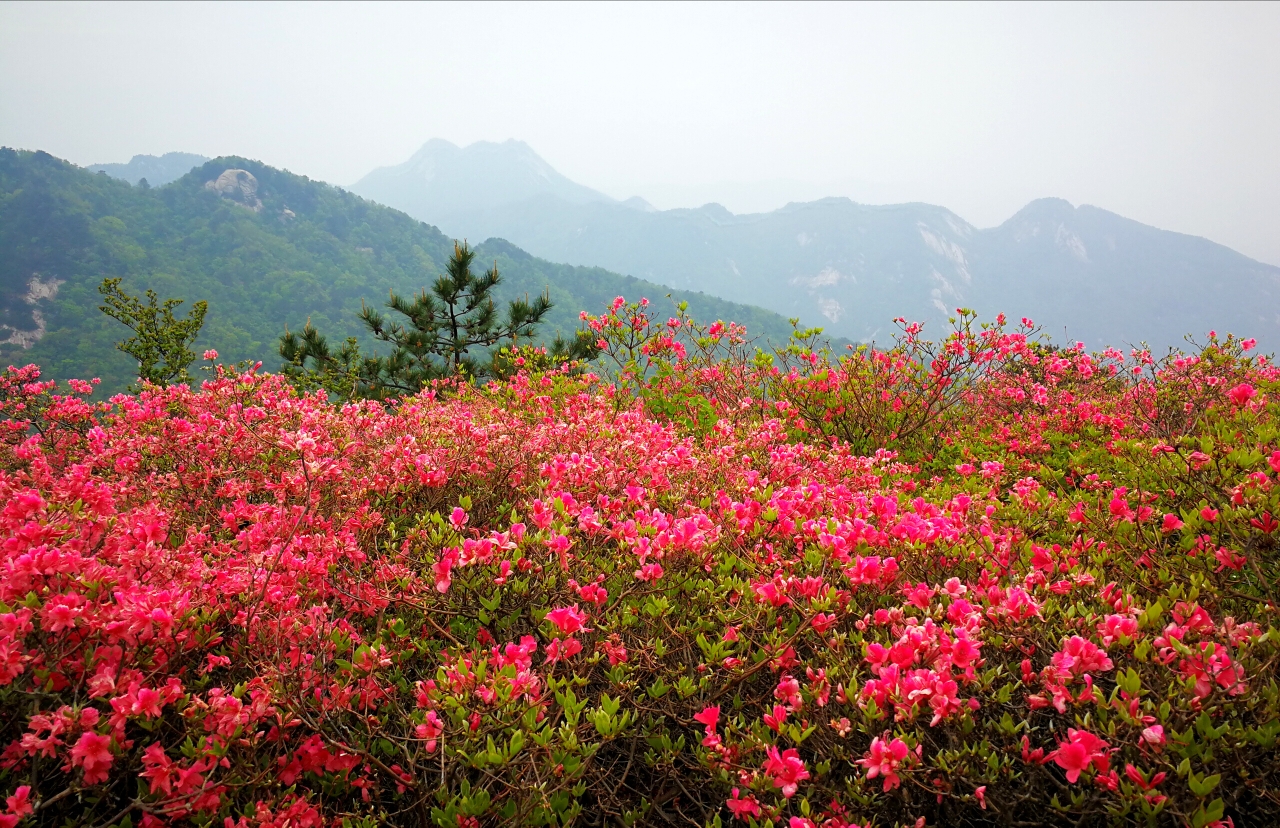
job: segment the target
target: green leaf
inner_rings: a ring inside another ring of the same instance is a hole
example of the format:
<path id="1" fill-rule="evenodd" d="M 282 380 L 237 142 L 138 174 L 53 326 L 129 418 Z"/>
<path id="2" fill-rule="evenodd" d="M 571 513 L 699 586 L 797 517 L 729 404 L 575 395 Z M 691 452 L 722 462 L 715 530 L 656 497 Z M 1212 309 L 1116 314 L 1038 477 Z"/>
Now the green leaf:
<path id="1" fill-rule="evenodd" d="M 1221 778 L 1219 774 L 1215 774 L 1202 779 L 1198 779 L 1195 774 L 1191 774 L 1188 779 L 1189 786 L 1193 793 L 1200 797 L 1204 797 L 1213 791 L 1218 785 Z"/>

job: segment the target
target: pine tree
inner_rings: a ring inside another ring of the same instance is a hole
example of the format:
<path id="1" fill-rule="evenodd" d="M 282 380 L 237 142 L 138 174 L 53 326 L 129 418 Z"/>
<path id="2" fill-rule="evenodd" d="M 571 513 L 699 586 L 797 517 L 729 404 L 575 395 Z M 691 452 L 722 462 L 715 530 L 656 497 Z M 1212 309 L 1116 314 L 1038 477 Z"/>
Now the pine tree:
<path id="1" fill-rule="evenodd" d="M 523 339 L 530 340 L 552 304 L 548 296 L 510 301 L 504 320 L 499 315 L 491 294 L 502 281 L 496 265 L 479 277 L 470 270 L 475 254 L 465 243 L 457 244 L 444 273 L 430 287 L 408 300 L 392 291 L 386 306 L 404 319 L 392 322 L 375 309 L 363 305 L 359 317 L 375 339 L 393 346 L 388 355 L 362 355 L 354 338 L 347 340 L 336 354 L 331 351 L 324 336 L 308 324 L 300 334 L 286 332 L 281 338 L 280 353 L 286 362 L 285 371 L 309 386 L 321 387 L 339 396 L 356 396 L 384 399 L 421 390 L 433 380 L 458 377 L 468 380 L 485 378 L 494 374 L 493 356 L 483 350 L 507 340 L 513 348 Z M 571 345 L 558 338 L 551 352 L 560 360 L 594 357 L 593 342 L 578 336 Z"/>

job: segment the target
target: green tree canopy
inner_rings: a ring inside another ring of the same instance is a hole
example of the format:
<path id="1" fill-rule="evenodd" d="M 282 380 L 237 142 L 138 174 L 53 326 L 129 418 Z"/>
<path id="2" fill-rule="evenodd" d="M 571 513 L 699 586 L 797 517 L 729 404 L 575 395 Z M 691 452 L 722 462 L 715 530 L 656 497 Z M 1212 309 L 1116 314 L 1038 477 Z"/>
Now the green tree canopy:
<path id="1" fill-rule="evenodd" d="M 170 298 L 159 304 L 157 294 L 147 289 L 145 305 L 138 297 L 126 293 L 120 286 L 121 278 L 105 278 L 99 287 L 104 303 L 99 310 L 133 330 L 135 335 L 118 343 L 117 348 L 137 360 L 139 379 L 162 386 L 191 380 L 186 369 L 196 357 L 190 346 L 199 334 L 208 308 L 206 301 L 195 302 L 184 319 L 175 318 L 173 310 L 185 300 Z"/>

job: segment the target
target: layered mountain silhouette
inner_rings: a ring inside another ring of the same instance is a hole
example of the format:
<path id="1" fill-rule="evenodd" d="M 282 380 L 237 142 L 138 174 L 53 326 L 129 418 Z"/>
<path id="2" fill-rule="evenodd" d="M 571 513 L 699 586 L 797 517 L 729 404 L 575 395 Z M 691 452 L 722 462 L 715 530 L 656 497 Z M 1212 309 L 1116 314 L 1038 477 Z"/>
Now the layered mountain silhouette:
<path id="1" fill-rule="evenodd" d="M 185 299 L 179 317 L 197 300 L 207 300 L 210 308 L 194 352 L 214 347 L 224 361 L 261 360 L 269 371 L 279 367 L 278 339 L 287 327 L 297 331 L 309 321 L 335 344 L 352 335 L 376 349 L 356 315 L 364 304 L 380 308 L 392 290 L 407 297 L 426 288 L 442 273 L 453 250 L 453 239 L 405 214 L 333 187 L 243 157 L 227 156 L 205 162 L 169 184 L 146 189 L 80 168 L 43 152 L 0 151 L 0 365 L 38 363 L 53 377 L 102 377 L 104 390 L 119 391 L 136 377 L 136 365 L 114 347 L 128 332 L 121 324 L 99 312 L 98 286 L 105 277 L 119 277 L 132 295 L 153 288 L 159 296 Z M 579 311 L 602 312 L 616 296 L 651 299 L 659 313 L 671 313 L 674 302 L 686 302 L 694 318 L 736 320 L 770 342 L 784 343 L 792 330 L 786 319 L 767 311 L 594 268 L 574 267 L 542 260 L 499 238 L 474 246 L 481 267 L 497 266 L 503 279 L 496 292 L 499 302 L 546 293 L 554 304 L 539 333 L 547 338 L 579 328 Z"/>
<path id="2" fill-rule="evenodd" d="M 1060 199 L 1037 199 L 996 228 L 978 229 L 944 207 L 917 203 L 870 207 L 842 197 L 789 205 L 769 213 L 737 215 L 714 203 L 699 208 L 657 211 L 638 198 L 623 203 L 564 178 L 523 142 L 479 143 L 463 148 L 438 139 L 429 142 L 405 164 L 378 169 L 351 187 L 356 193 L 404 211 L 454 236 L 478 239 L 501 237 L 544 259 L 613 270 L 660 283 L 756 305 L 824 327 L 829 334 L 861 341 L 887 338 L 897 317 L 923 321 L 937 333 L 957 307 L 972 307 L 988 318 L 999 312 L 1032 318 L 1058 341 L 1081 340 L 1091 347 L 1147 342 L 1158 347 L 1183 344 L 1185 334 L 1201 338 L 1211 329 L 1255 337 L 1269 349 L 1280 347 L 1280 268 L 1260 263 L 1206 239 L 1160 230 L 1089 205 L 1076 207 Z"/>
<path id="3" fill-rule="evenodd" d="M 102 172 L 114 178 L 126 181 L 132 185 L 136 185 L 145 178 L 150 186 L 163 186 L 185 175 L 194 168 L 202 165 L 211 159 L 200 155 L 180 152 L 170 152 L 161 156 L 147 155 L 136 155 L 127 163 L 111 163 L 91 165 L 86 168 L 92 172 Z"/>

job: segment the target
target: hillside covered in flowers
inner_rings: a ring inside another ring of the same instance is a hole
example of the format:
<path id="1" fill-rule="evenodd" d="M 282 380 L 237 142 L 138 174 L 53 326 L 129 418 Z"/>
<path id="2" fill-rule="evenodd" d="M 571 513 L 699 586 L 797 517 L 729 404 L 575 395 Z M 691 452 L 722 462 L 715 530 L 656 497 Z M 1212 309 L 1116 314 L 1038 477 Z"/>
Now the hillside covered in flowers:
<path id="1" fill-rule="evenodd" d="M 29 366 L 0 377 L 0 826 L 225 826 L 229 828 L 540 825 L 859 826 L 992 825 L 1270 825 L 1280 823 L 1277 601 L 1280 596 L 1280 372 L 1246 340 L 1215 336 L 1192 353 L 1090 352 L 1042 343 L 1030 325 L 980 324 L 964 313 L 940 342 L 907 323 L 893 346 L 828 353 L 803 331 L 786 351 L 758 354 L 738 326 L 656 318 L 646 303 L 617 303 L 585 321 L 600 339 L 607 368 L 550 369 L 533 349 L 513 356 L 509 378 L 479 386 L 444 382 L 393 403 L 335 401 L 254 368 L 210 365 L 206 381 L 93 401 L 89 381 L 56 386 Z"/>

